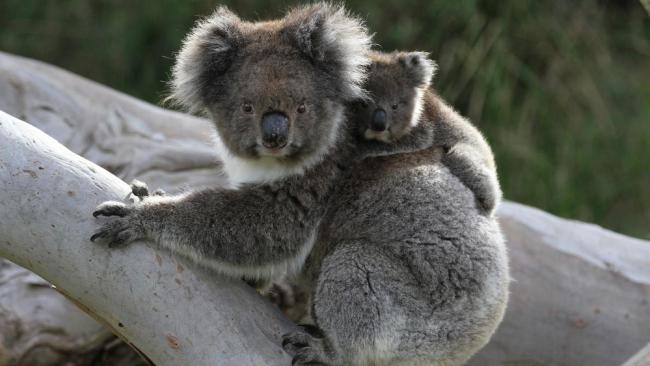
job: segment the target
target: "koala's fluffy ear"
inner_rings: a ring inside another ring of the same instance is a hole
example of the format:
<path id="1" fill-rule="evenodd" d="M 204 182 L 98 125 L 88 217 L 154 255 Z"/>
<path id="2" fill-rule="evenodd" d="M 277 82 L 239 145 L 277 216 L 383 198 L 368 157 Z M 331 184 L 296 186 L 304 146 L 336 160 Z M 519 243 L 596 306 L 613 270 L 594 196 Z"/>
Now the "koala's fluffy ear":
<path id="1" fill-rule="evenodd" d="M 407 52 L 399 56 L 399 63 L 406 69 L 407 74 L 416 87 L 421 87 L 425 88 L 429 86 L 435 73 L 437 67 L 434 61 L 430 60 L 428 53 L 424 52 Z"/>
<path id="2" fill-rule="evenodd" d="M 370 47 L 371 37 L 361 20 L 351 15 L 340 5 L 335 5 L 327 3 L 318 3 L 297 8 L 289 12 L 283 20 L 285 25 L 282 34 L 309 59 L 338 80 L 339 88 L 338 93 L 348 100 L 365 96 L 362 86 L 366 76 L 366 67 L 370 62 L 368 55 Z"/>
<path id="3" fill-rule="evenodd" d="M 182 47 L 176 58 L 176 62 L 173 68 L 171 84 L 172 93 L 166 100 L 174 102 L 192 112 L 198 112 L 206 108 L 206 101 L 217 96 L 221 87 L 219 80 L 219 76 L 226 72 L 236 55 L 238 50 L 242 45 L 243 39 L 240 29 L 241 20 L 237 16 L 224 6 L 220 6 L 211 16 L 197 22 L 193 29 L 184 40 Z"/>

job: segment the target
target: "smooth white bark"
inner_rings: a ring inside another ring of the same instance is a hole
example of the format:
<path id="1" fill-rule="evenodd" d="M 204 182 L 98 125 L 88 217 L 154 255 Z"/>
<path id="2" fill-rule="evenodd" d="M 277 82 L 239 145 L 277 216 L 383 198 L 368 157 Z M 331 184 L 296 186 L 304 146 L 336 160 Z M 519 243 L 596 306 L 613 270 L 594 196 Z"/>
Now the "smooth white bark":
<path id="1" fill-rule="evenodd" d="M 510 364 L 533 365 L 578 365 L 605 366 L 622 364 L 650 340 L 650 242 L 620 235 L 595 225 L 559 218 L 537 209 L 506 201 L 499 209 L 500 222 L 507 238 L 513 279 L 509 304 L 504 321 L 487 347 L 478 353 L 469 364 L 473 366 Z"/>
<path id="2" fill-rule="evenodd" d="M 628 359 L 650 340 L 650 242 L 620 235 L 593 225 L 559 218 L 528 206 L 505 202 L 498 211 L 510 252 L 513 281 L 509 306 L 503 323 L 489 344 L 470 361 L 470 365 L 617 365 Z M 204 120 L 155 107 L 54 67 L 0 52 L 0 108 L 47 132 L 75 152 L 99 164 L 124 180 L 141 179 L 154 188 L 161 187 L 171 191 L 180 187 L 197 187 L 222 184 L 219 166 L 209 145 L 210 126 Z M 83 335 L 97 332 L 97 324 L 64 301 L 56 292 L 40 285 L 40 296 L 34 296 L 34 291 L 12 291 L 20 286 L 20 276 L 1 276 L 7 267 L 13 274 L 17 266 L 0 266 L 0 311 L 0 326 L 9 319 L 22 319 L 26 329 L 36 333 L 49 329 L 38 317 L 75 319 L 68 322 L 58 322 L 64 334 L 71 334 L 81 349 L 89 338 Z M 126 268 L 133 261 L 113 259 L 139 255 L 147 269 L 155 255 L 152 248 L 137 244 L 123 252 L 108 253 L 103 250 L 83 248 L 76 256 L 95 260 L 96 250 L 117 272 L 102 270 L 96 277 L 78 278 L 84 288 L 120 278 L 122 282 L 110 285 L 114 290 L 106 300 L 113 307 L 131 297 L 130 292 L 118 292 L 117 285 L 130 283 L 128 277 L 114 267 L 117 260 L 128 274 L 145 270 Z M 249 308 L 246 298 L 238 304 L 237 292 L 249 293 L 235 284 L 234 294 L 223 288 L 218 288 L 215 303 L 227 298 L 224 312 L 215 322 L 210 318 L 218 309 L 204 316 L 195 310 L 191 319 L 202 318 L 196 326 L 225 332 L 220 317 L 249 318 L 249 312 L 257 313 L 257 306 Z M 101 197 L 118 197 L 127 190 L 122 182 L 111 178 L 118 190 L 101 196 L 74 197 L 69 200 L 85 200 L 84 207 L 59 220 L 92 229 L 92 218 L 86 216 Z M 163 266 L 150 281 L 149 297 L 160 273 L 162 286 L 174 286 L 173 258 L 162 254 Z M 16 174 L 26 186 L 15 191 L 12 197 L 28 203 L 34 200 L 32 184 L 40 181 L 21 171 Z M 6 348 L 25 343 L 2 329 L 0 333 L 0 366 L 3 344 Z M 43 221 L 31 220 L 23 232 L 33 229 L 42 234 L 53 218 L 40 216 Z M 205 285 L 211 291 L 224 280 L 200 273 L 191 279 L 217 283 Z M 40 272 L 47 280 L 58 283 L 69 269 L 65 266 L 52 274 Z M 259 329 L 264 329 L 275 320 L 273 312 L 268 324 L 264 314 L 253 318 Z M 44 206 L 58 215 L 62 209 L 37 197 Z M 0 191 L 0 220 L 15 213 L 5 212 L 1 203 L 5 193 Z M 33 260 L 43 260 L 40 253 L 25 253 L 25 260 Z M 50 267 L 58 266 L 57 260 L 70 260 L 49 255 Z M 140 302 L 147 304 L 151 301 L 146 292 L 137 296 Z M 243 313 L 229 313 L 228 305 L 240 309 Z M 223 343 L 211 340 L 217 353 Z M 65 309 L 66 315 L 57 315 L 57 309 Z M 180 322 L 186 310 L 178 310 Z M 0 175 L 4 174 L 4 165 L 0 161 Z M 147 332 L 145 338 L 160 339 Z M 86 241 L 89 232 L 78 237 Z M 171 322 L 158 313 L 162 322 Z M 5 235 L 0 230 L 0 246 Z M 239 330 L 234 337 L 244 336 Z M 1 336 L 8 336 L 4 344 Z"/>
<path id="3" fill-rule="evenodd" d="M 650 366 L 650 342 L 636 354 L 626 362 L 623 366 Z"/>
<path id="4" fill-rule="evenodd" d="M 280 335 L 292 327 L 281 315 L 241 281 L 220 277 L 183 259 L 155 249 L 147 243 L 135 243 L 123 249 L 111 250 L 89 242 L 88 238 L 97 227 L 97 220 L 90 215 L 95 206 L 105 200 L 122 200 L 130 194 L 128 185 L 102 168 L 80 157 L 37 129 L 4 113 L 0 113 L 0 255 L 38 274 L 56 286 L 62 292 L 96 316 L 158 365 L 286 365 L 290 360 L 280 347 Z"/>

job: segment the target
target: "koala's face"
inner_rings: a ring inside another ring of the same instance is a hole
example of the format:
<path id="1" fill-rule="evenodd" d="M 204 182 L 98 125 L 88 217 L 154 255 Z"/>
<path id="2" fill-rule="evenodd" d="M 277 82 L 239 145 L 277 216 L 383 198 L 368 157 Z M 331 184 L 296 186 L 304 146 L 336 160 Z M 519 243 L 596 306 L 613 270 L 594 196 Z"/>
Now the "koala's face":
<path id="1" fill-rule="evenodd" d="M 317 4 L 291 10 L 283 19 L 265 22 L 244 22 L 222 6 L 211 17 L 199 23 L 185 41 L 173 71 L 173 99 L 195 111 L 207 111 L 214 121 L 220 139 L 231 154 L 244 159 L 269 158 L 281 163 L 300 164 L 316 161 L 315 157 L 323 156 L 336 141 L 340 124 L 344 117 L 344 105 L 351 100 L 361 97 L 370 38 L 361 23 L 348 15 L 342 8 L 328 4 Z"/>
<path id="2" fill-rule="evenodd" d="M 393 142 L 409 132 L 418 122 L 421 114 L 424 92 L 429 86 L 435 66 L 424 53 L 419 52 L 399 53 L 386 54 L 374 52 L 366 86 L 371 100 L 354 103 L 354 114 L 362 135 L 368 139 L 374 139 L 389 142 Z"/>
<path id="3" fill-rule="evenodd" d="M 222 94 L 206 103 L 222 140 L 232 153 L 245 158 L 270 157 L 287 161 L 298 161 L 318 152 L 332 143 L 343 117 L 343 107 L 337 95 L 335 86 L 330 83 L 326 74 L 322 72 L 292 49 L 288 47 L 281 52 L 278 48 L 263 50 L 256 47 L 251 50 L 242 50 L 241 60 L 235 62 L 223 79 L 230 87 L 224 89 Z M 253 53 L 265 54 L 264 58 L 255 58 Z"/>

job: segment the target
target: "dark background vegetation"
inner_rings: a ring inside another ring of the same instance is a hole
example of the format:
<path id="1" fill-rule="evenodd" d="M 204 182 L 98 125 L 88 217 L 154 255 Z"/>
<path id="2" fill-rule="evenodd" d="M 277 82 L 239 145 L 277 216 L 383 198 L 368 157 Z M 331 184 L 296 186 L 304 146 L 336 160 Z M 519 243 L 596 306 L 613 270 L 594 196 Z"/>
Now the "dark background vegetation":
<path id="1" fill-rule="evenodd" d="M 536 206 L 562 216 L 593 222 L 629 234 L 650 239 L 650 19 L 638 1 L 526 0 L 494 1 L 464 0 L 356 0 L 347 2 L 348 7 L 366 19 L 370 30 L 376 33 L 375 42 L 385 49 L 428 50 L 440 65 L 435 84 L 442 95 L 483 130 L 496 152 L 503 188 L 508 199 Z M 46 61 L 156 104 L 164 93 L 174 52 L 198 15 L 208 15 L 217 3 L 209 0 L 1 0 L 0 5 L 0 50 Z M 280 16 L 292 2 L 260 0 L 222 1 L 246 19 L 263 19 Z"/>

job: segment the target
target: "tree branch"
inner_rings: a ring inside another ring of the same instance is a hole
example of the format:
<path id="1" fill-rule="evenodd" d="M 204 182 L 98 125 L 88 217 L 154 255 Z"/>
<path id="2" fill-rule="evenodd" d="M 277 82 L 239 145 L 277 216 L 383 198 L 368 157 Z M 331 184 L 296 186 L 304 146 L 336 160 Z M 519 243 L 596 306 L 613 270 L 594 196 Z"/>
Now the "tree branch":
<path id="1" fill-rule="evenodd" d="M 509 304 L 504 321 L 490 343 L 470 361 L 469 365 L 518 364 L 581 364 L 599 366 L 620 364 L 650 340 L 650 242 L 620 235 L 593 225 L 563 219 L 524 205 L 506 202 L 498 210 L 501 225 L 508 241 L 513 279 Z M 0 108 L 48 133 L 76 153 L 99 164 L 126 181 L 136 178 L 169 191 L 185 186 L 193 187 L 220 184 L 222 178 L 213 151 L 208 145 L 211 128 L 204 120 L 158 108 L 52 66 L 0 52 Z M 162 268 L 157 269 L 157 258 L 153 249 L 141 244 L 110 254 L 85 242 L 95 223 L 89 215 L 95 204 L 105 198 L 121 198 L 128 188 L 112 176 L 116 191 L 105 191 L 91 185 L 87 192 L 98 191 L 99 195 L 67 197 L 68 187 L 59 184 L 59 177 L 51 184 L 40 181 L 42 172 L 37 167 L 35 179 L 21 169 L 12 173 L 26 185 L 11 192 L 0 186 L 0 247 L 4 245 L 6 221 L 26 210 L 39 210 L 29 205 L 37 201 L 50 211 L 22 223 L 25 237 L 36 242 L 30 231 L 46 238 L 47 252 L 23 253 L 24 265 L 50 266 L 49 272 L 39 272 L 47 280 L 59 284 L 70 276 L 69 262 L 73 262 L 94 274 L 76 279 L 84 288 L 97 292 L 100 286 L 111 287 L 113 292 L 102 292 L 103 313 L 120 314 L 126 311 L 123 303 L 131 301 L 151 312 L 152 292 L 177 297 L 184 294 L 174 290 L 176 276 L 184 285 L 188 271 L 176 274 L 172 257 L 161 252 Z M 177 322 L 192 322 L 203 345 L 219 356 L 216 362 L 221 365 L 265 364 L 257 359 L 226 358 L 244 348 L 229 349 L 241 343 L 227 341 L 247 337 L 246 324 L 257 324 L 249 331 L 274 350 L 280 330 L 272 332 L 270 341 L 260 335 L 266 329 L 276 329 L 277 314 L 264 306 L 248 306 L 249 290 L 232 281 L 215 278 L 201 271 L 194 279 L 207 282 L 208 293 L 217 308 L 201 314 L 202 308 L 186 310 L 187 302 L 179 302 L 174 313 L 146 313 L 162 323 L 148 332 L 144 330 L 144 342 L 164 342 L 160 347 L 169 348 L 168 339 L 159 339 Z M 86 339 L 79 348 L 95 344 L 93 336 L 107 333 L 37 279 L 33 280 L 19 267 L 0 263 L 0 366 L 12 346 L 24 344 L 12 338 L 5 325 L 19 318 L 31 335 L 61 324 L 71 339 Z M 54 228 L 46 228 L 64 210 L 73 211 L 67 218 L 59 218 L 69 226 L 57 226 L 57 230 L 86 232 L 57 234 L 79 237 L 80 243 L 55 241 Z M 140 293 L 118 292 L 115 287 L 126 287 L 132 280 L 140 287 L 145 280 L 150 286 Z M 29 286 L 31 281 L 37 281 L 40 292 L 15 290 Z M 70 203 L 81 201 L 82 207 L 57 206 L 55 199 Z M 12 212 L 5 211 L 6 196 L 21 202 L 12 204 Z M 203 328 L 211 328 L 211 335 L 225 332 L 214 339 L 206 339 Z M 5 164 L 12 163 L 0 157 L 0 176 L 5 178 Z M 180 337 L 178 352 L 192 352 Z M 62 197 L 43 199 L 40 195 L 53 193 L 56 188 Z M 46 185 L 37 197 L 33 186 L 37 181 Z M 230 315 L 235 325 L 230 330 L 222 326 Z M 240 305 L 236 292 L 231 294 L 228 286 L 245 294 Z M 151 278 L 134 276 L 149 269 Z M 0 144 L 0 155 L 8 153 L 3 140 Z M 86 301 L 75 292 L 71 294 L 75 301 Z M 270 311 L 270 316 L 256 313 L 259 308 Z M 133 333 L 127 339 L 141 346 Z M 110 325 L 125 318 L 114 315 Z M 85 184 L 93 184 L 86 176 L 79 179 Z M 159 280 L 165 291 L 156 291 Z M 137 315 L 128 313 L 143 326 Z M 219 353 L 227 342 L 224 357 Z M 271 355 L 269 363 L 281 356 Z M 97 267 L 85 263 L 90 258 Z M 125 328 L 134 326 L 123 321 Z M 23 164 L 36 164 L 23 159 Z M 75 257 L 65 258 L 65 252 Z"/>
<path id="2" fill-rule="evenodd" d="M 132 344 L 157 365 L 212 365 L 216 363 L 227 365 L 286 365 L 290 360 L 280 347 L 280 335 L 291 329 L 291 324 L 252 290 L 240 281 L 223 278 L 186 260 L 155 249 L 146 243 L 137 243 L 124 249 L 110 250 L 90 243 L 88 239 L 98 224 L 91 214 L 96 205 L 106 200 L 120 200 L 129 196 L 129 186 L 102 168 L 80 157 L 37 129 L 4 113 L 0 113 L 0 255 L 44 277 L 70 298 L 100 319 L 124 339 Z"/>

